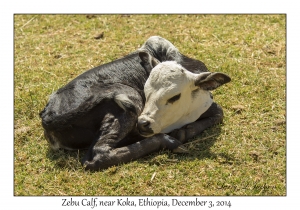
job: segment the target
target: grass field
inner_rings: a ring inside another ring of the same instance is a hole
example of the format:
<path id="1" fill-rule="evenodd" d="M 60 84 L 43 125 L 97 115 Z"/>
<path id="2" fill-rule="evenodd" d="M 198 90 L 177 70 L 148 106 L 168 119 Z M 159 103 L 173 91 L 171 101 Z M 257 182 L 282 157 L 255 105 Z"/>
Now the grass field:
<path id="1" fill-rule="evenodd" d="M 14 15 L 14 195 L 232 195 L 286 195 L 286 15 L 281 15 Z M 86 70 L 121 57 L 139 48 L 147 38 L 153 35 L 159 35 L 169 40 L 184 54 L 202 61 L 206 64 L 209 70 L 223 72 L 231 76 L 232 82 L 221 87 L 213 92 L 215 101 L 223 107 L 225 115 L 223 124 L 210 128 L 192 142 L 187 145 L 191 154 L 178 155 L 165 151 L 151 155 L 133 162 L 94 173 L 84 171 L 79 161 L 85 151 L 70 152 L 60 151 L 55 153 L 50 150 L 44 137 L 38 114 L 44 107 L 50 94 Z"/>

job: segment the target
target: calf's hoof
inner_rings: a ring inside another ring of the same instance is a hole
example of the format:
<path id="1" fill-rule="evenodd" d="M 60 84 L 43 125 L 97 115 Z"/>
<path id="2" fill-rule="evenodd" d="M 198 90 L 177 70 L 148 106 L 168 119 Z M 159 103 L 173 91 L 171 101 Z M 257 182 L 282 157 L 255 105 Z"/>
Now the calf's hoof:
<path id="1" fill-rule="evenodd" d="M 92 171 L 98 171 L 103 169 L 107 169 L 110 165 L 102 163 L 104 162 L 96 159 L 92 159 L 94 160 L 88 161 L 89 160 L 82 161 L 82 164 L 85 170 Z"/>
<path id="2" fill-rule="evenodd" d="M 178 154 L 183 153 L 189 153 L 189 151 L 185 146 L 181 145 L 180 146 L 176 148 L 173 150 L 171 151 L 174 153 L 180 153 Z"/>

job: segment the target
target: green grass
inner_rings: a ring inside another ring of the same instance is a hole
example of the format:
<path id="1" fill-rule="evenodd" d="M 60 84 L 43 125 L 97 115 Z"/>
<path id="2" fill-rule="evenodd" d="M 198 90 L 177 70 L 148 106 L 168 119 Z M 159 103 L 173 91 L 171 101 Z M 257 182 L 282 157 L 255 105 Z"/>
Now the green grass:
<path id="1" fill-rule="evenodd" d="M 115 15 L 97 15 L 93 16 L 79 15 L 14 15 L 14 182 L 14 195 L 21 195 L 282 195 L 286 195 L 286 15 L 133 15 L 129 16 Z M 93 173 L 84 171 L 79 162 L 85 151 L 71 152 L 52 152 L 46 143 L 38 114 L 44 107 L 50 94 L 86 70 L 121 57 L 139 48 L 147 38 L 153 35 L 159 35 L 169 40 L 184 54 L 203 61 L 211 71 L 223 72 L 231 76 L 232 82 L 221 87 L 213 92 L 215 101 L 223 107 L 225 115 L 223 124 L 210 128 L 197 138 L 198 140 L 216 134 L 217 136 L 188 144 L 191 154 L 177 155 L 167 151 L 162 151 L 130 163 L 114 167 L 104 171 Z M 93 38 L 101 33 L 105 36 L 99 39 Z"/>

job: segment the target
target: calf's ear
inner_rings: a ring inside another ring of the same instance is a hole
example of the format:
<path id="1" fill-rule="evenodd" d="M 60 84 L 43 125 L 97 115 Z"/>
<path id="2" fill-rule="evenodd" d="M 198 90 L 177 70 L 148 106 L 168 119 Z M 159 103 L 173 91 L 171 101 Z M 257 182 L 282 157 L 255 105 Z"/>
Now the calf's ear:
<path id="1" fill-rule="evenodd" d="M 157 59 L 152 56 L 147 52 L 143 51 L 141 51 L 140 53 L 139 51 L 139 56 L 142 61 L 146 64 L 150 65 L 151 69 L 152 69 L 157 65 L 160 63 Z"/>
<path id="2" fill-rule="evenodd" d="M 215 72 L 217 73 L 205 72 L 203 73 L 202 73 L 197 76 L 196 77 L 195 82 L 195 86 L 199 86 L 201 89 L 208 90 L 213 90 L 224 84 L 225 84 L 231 81 L 231 78 L 227 75 L 223 73 Z"/>

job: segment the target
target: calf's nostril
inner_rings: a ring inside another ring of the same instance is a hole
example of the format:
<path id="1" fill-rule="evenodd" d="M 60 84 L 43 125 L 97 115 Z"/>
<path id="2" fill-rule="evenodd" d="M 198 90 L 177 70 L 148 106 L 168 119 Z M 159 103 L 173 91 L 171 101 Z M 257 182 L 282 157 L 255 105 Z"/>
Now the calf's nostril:
<path id="1" fill-rule="evenodd" d="M 139 127 L 144 128 L 148 128 L 150 124 L 150 122 L 146 120 L 138 120 L 138 123 Z"/>
<path id="2" fill-rule="evenodd" d="M 154 134 L 152 128 L 149 126 L 151 126 L 151 122 L 147 120 L 143 119 L 138 119 L 137 125 L 138 131 L 141 134 L 139 135 L 146 136 L 144 137 L 150 136 Z"/>

